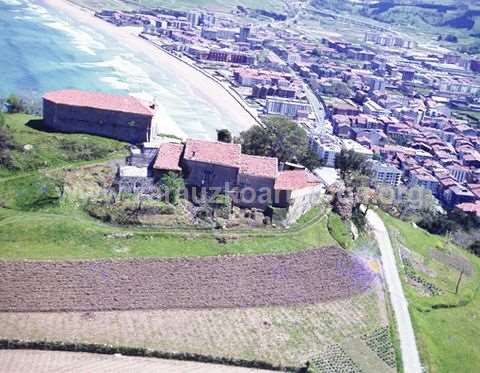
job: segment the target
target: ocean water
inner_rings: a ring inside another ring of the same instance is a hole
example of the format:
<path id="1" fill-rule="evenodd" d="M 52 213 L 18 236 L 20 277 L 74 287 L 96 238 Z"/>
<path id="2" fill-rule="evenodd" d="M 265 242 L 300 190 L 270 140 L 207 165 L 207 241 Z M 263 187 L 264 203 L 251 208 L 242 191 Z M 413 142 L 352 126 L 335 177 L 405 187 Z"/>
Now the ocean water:
<path id="1" fill-rule="evenodd" d="M 40 1 L 16 0 L 0 0 L 0 96 L 16 93 L 27 97 L 40 98 L 44 92 L 57 89 L 73 88 L 131 95 L 150 100 L 154 99 L 160 113 L 160 131 L 198 138 L 215 138 L 215 129 L 228 128 L 238 134 L 238 125 L 219 109 L 202 98 L 197 96 L 186 81 L 176 76 L 160 65 L 154 65 L 152 61 L 144 60 L 105 35 L 100 35 L 92 28 L 76 22 L 57 10 L 48 7 Z"/>

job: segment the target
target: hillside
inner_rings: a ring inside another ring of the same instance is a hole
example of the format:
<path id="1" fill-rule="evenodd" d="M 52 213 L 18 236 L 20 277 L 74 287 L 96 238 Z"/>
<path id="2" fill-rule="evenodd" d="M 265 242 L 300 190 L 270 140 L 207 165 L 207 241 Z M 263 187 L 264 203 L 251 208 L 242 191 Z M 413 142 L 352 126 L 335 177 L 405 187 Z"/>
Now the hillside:
<path id="1" fill-rule="evenodd" d="M 265 0 L 261 2 L 253 0 L 235 0 L 226 2 L 221 0 L 71 0 L 79 4 L 96 10 L 103 9 L 120 9 L 149 8 L 162 7 L 178 9 L 193 9 L 202 8 L 214 11 L 230 11 L 234 9 L 238 6 L 255 9 L 262 9 L 270 11 L 282 11 L 284 8 L 284 1 L 280 0 Z"/>
<path id="2" fill-rule="evenodd" d="M 327 9 L 347 12 L 371 18 L 389 24 L 410 27 L 420 31 L 428 31 L 443 35 L 452 33 L 460 37 L 468 36 L 477 38 L 480 37 L 480 2 L 476 0 L 442 0 L 438 1 L 426 0 L 385 0 L 375 1 L 363 0 L 357 1 L 319 0 L 313 0 L 312 5 L 319 9 Z"/>

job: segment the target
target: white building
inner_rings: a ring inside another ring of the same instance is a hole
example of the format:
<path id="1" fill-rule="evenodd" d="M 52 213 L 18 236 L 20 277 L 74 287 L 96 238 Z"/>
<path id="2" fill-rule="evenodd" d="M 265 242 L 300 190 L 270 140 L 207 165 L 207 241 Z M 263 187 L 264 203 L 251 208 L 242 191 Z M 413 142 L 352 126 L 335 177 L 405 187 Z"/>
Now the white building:
<path id="1" fill-rule="evenodd" d="M 363 105 L 363 107 L 364 113 L 377 116 L 386 115 L 388 115 L 389 111 L 381 106 L 379 104 L 372 100 L 368 99 Z"/>
<path id="2" fill-rule="evenodd" d="M 385 91 L 385 79 L 381 77 L 373 76 L 372 76 L 368 78 L 367 83 L 369 87 L 371 92 L 374 91 Z"/>
<path id="3" fill-rule="evenodd" d="M 372 162 L 372 178 L 375 183 L 386 184 L 394 186 L 398 186 L 401 180 L 402 171 L 395 167 L 391 165 L 379 162 Z"/>
<path id="4" fill-rule="evenodd" d="M 362 155 L 367 158 L 372 158 L 373 154 L 373 152 L 368 148 L 353 140 L 349 139 L 342 139 L 342 143 L 343 147 L 347 150 L 351 150 L 356 153 Z"/>
<path id="5" fill-rule="evenodd" d="M 266 104 L 266 110 L 267 114 L 276 115 L 280 115 L 289 117 L 293 118 L 298 117 L 307 117 L 311 110 L 310 105 L 307 101 L 291 99 L 275 97 L 267 97 Z"/>
<path id="6" fill-rule="evenodd" d="M 324 135 L 322 136 L 318 136 L 310 137 L 309 144 L 311 150 L 323 161 L 325 166 L 330 167 L 335 167 L 336 156 L 341 153 L 342 149 L 351 150 L 368 158 L 372 157 L 373 153 L 371 150 L 356 142 L 348 139 L 342 140 L 335 136 Z"/>

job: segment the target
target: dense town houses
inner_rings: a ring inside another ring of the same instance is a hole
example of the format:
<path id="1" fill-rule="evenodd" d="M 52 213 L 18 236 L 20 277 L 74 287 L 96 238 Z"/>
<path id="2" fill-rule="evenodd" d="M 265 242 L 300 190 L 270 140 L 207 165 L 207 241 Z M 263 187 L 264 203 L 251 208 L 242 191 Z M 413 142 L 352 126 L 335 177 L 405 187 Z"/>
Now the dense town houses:
<path id="1" fill-rule="evenodd" d="M 471 186 L 480 183 L 480 143 L 479 139 L 480 117 L 480 96 L 479 61 L 473 57 L 449 51 L 432 49 L 402 35 L 382 29 L 377 30 L 365 25 L 366 31 L 355 43 L 340 36 L 325 36 L 317 41 L 301 31 L 264 26 L 260 23 L 252 24 L 241 17 L 200 12 L 186 12 L 161 9 L 154 12 L 102 12 L 99 17 L 116 24 L 143 24 L 143 36 L 170 51 L 192 59 L 196 65 L 218 77 L 246 102 L 259 117 L 274 115 L 285 116 L 295 121 L 309 133 L 311 148 L 327 167 L 334 167 L 336 158 L 342 149 L 350 149 L 374 160 L 372 182 L 393 185 L 418 186 L 430 191 L 447 207 L 458 206 L 474 212 L 479 191 Z"/>

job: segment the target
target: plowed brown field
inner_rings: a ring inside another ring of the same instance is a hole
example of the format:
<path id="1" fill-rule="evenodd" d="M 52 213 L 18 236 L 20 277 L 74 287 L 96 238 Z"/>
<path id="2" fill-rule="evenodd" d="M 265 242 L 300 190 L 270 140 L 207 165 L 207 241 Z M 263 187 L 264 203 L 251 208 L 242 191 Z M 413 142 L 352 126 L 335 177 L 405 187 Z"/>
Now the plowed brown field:
<path id="1" fill-rule="evenodd" d="M 358 260 L 343 250 L 333 247 L 283 255 L 234 256 L 164 259 L 149 259 L 49 262 L 28 261 L 16 262 L 0 262 L 0 311 L 26 312 L 31 311 L 103 311 L 112 310 L 220 308 L 307 304 L 346 298 L 364 291 L 369 287 L 374 275 Z"/>

